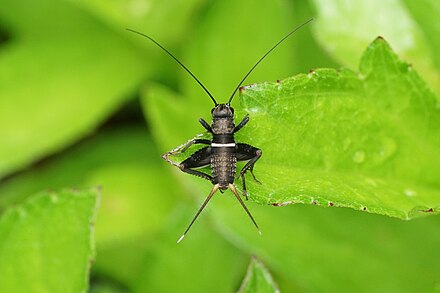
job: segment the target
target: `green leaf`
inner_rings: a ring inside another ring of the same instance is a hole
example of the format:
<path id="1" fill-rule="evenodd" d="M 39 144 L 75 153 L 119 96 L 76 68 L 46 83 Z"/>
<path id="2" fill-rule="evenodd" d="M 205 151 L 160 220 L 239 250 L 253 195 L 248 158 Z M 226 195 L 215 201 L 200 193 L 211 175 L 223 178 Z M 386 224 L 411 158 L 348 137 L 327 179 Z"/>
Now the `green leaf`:
<path id="1" fill-rule="evenodd" d="M 439 217 L 429 217 L 410 222 L 345 209 L 323 208 L 311 205 L 291 205 L 281 208 L 257 204 L 251 199 L 246 203 L 261 227 L 263 235 L 260 237 L 231 193 L 228 191 L 213 198 L 204 214 L 212 215 L 218 229 L 226 238 L 248 253 L 255 253 L 272 268 L 282 291 L 295 292 L 292 288 L 302 292 L 342 292 L 346 291 L 369 292 L 422 292 L 435 290 L 440 284 L 438 263 L 440 239 L 438 233 L 433 233 L 439 225 Z M 362 97 L 374 97 L 374 101 L 361 101 L 367 108 L 355 108 L 360 114 L 385 104 L 384 98 L 390 96 L 397 99 L 396 106 L 402 106 L 397 97 L 410 98 L 412 109 L 400 114 L 410 119 L 407 123 L 422 124 L 434 118 L 429 116 L 416 117 L 425 111 L 417 104 L 425 101 L 427 112 L 435 111 L 435 98 L 411 67 L 401 62 L 382 63 L 382 57 L 394 56 L 383 43 L 377 47 L 387 50 L 373 50 L 378 56 L 369 56 L 370 61 L 376 59 L 376 64 L 365 61 L 363 71 L 373 70 L 369 76 L 369 93 L 363 88 L 365 75 L 343 70 L 339 72 L 331 69 L 322 71 L 320 76 L 310 75 L 317 84 L 309 83 L 313 93 L 323 96 L 327 92 L 341 101 L 340 105 L 344 105 L 344 98 L 361 89 Z M 208 103 L 204 95 L 192 96 L 186 99 L 164 87 L 153 86 L 144 92 L 144 108 L 155 136 L 163 151 L 169 150 L 204 130 L 197 122 L 196 118 L 201 116 L 209 120 Z M 296 124 L 270 124 L 262 126 L 255 122 L 258 117 L 251 111 L 251 120 L 238 136 L 241 142 L 248 142 L 263 148 L 263 156 L 254 169 L 258 179 L 264 179 L 262 185 L 257 185 L 249 178 L 249 191 L 258 196 L 259 190 L 277 179 L 270 175 L 273 170 L 264 168 L 264 161 L 275 153 L 284 153 L 284 148 L 267 148 L 256 143 L 270 139 L 271 135 L 289 139 Z M 170 166 L 189 190 L 191 195 L 206 196 L 211 186 L 207 181 L 185 174 Z M 307 104 L 307 90 L 299 83 L 297 87 L 299 120 L 307 121 L 307 112 L 301 111 Z M 303 168 L 293 175 L 287 168 L 282 181 L 294 180 L 307 169 Z M 406 165 L 418 166 L 420 154 L 416 152 L 414 160 L 405 152 L 408 161 Z M 423 134 L 424 141 L 417 147 L 423 147 L 437 138 Z M 375 166 L 356 163 L 359 168 L 349 171 L 356 173 Z M 404 188 L 402 194 L 411 199 L 420 194 Z M 423 171 L 424 176 L 429 173 L 435 181 L 438 168 Z M 397 162 L 402 163 L 399 144 L 390 159 L 397 155 Z M 277 108 L 270 100 L 266 105 L 263 101 L 257 110 L 266 106 L 272 110 Z M 236 105 L 237 121 L 247 112 Z M 358 121 L 345 121 L 344 131 Z M 302 159 L 303 152 L 300 157 L 290 157 L 306 165 L 307 159 Z M 331 120 L 318 125 L 333 129 Z M 323 192 L 333 184 L 329 181 L 327 185 L 320 185 Z M 266 137 L 253 136 L 256 131 L 262 131 Z M 415 144 L 414 140 L 403 142 L 405 147 Z M 204 223 L 203 217 L 198 220 L 193 229 Z M 352 156 L 346 155 L 346 162 L 354 163 Z M 390 183 L 386 174 L 382 174 L 384 183 Z M 350 184 L 341 178 L 335 184 Z M 395 77 L 401 69 L 403 80 Z M 362 160 L 362 154 L 356 154 L 356 161 Z M 425 158 L 424 165 L 434 166 L 435 162 L 428 163 Z M 319 113 L 325 115 L 326 109 L 320 109 L 318 104 Z M 439 124 L 431 123 L 429 132 Z M 437 161 L 438 151 L 429 153 L 434 153 L 433 159 Z M 205 60 L 205 64 L 209 71 L 210 60 Z M 338 74 L 345 78 L 336 83 Z M 391 107 L 384 107 L 384 117 Z M 227 74 L 221 67 L 218 75 Z M 184 241 L 190 240 L 193 234 L 188 234 Z M 370 156 L 364 156 L 364 162 L 369 162 Z M 308 80 L 308 75 L 302 75 L 301 80 Z M 355 105 L 347 104 L 347 112 Z M 392 91 L 395 84 L 398 89 L 397 93 Z M 328 78 L 334 81 L 330 83 L 323 82 Z M 391 169 L 399 172 L 399 165 Z M 384 81 L 388 74 L 393 79 Z M 337 132 L 340 125 L 333 123 Z M 303 140 L 298 133 L 298 144 Z M 311 138 L 315 129 L 309 129 Z M 397 120 L 396 127 L 401 125 L 401 120 Z M 272 140 L 267 146 L 278 143 Z M 374 129 L 368 129 L 368 133 L 374 133 Z M 331 84 L 329 88 L 319 86 Z M 353 142 L 359 146 L 364 142 Z M 415 137 L 422 135 L 415 131 Z M 208 108 L 202 109 L 203 102 Z M 283 185 L 274 184 L 279 189 Z M 363 137 L 359 130 L 357 135 Z M 307 130 L 304 124 L 301 129 Z M 323 138 L 318 140 L 322 145 Z M 412 112 L 415 116 L 409 117 Z"/>
<path id="2" fill-rule="evenodd" d="M 102 186 L 102 194 L 99 216 L 96 223 L 96 244 L 98 257 L 93 269 L 95 273 L 110 276 L 115 280 L 127 284 L 137 277 L 142 260 L 139 256 L 143 252 L 148 241 L 152 239 L 171 209 L 178 193 L 178 185 L 173 179 L 166 175 L 165 165 L 143 127 L 121 127 L 116 130 L 104 130 L 58 156 L 25 172 L 11 178 L 0 185 L 0 208 L 4 209 L 11 205 L 22 202 L 28 195 L 47 188 L 56 189 L 65 186 L 69 186 L 85 188 L 89 186 Z"/>
<path id="3" fill-rule="evenodd" d="M 0 7 L 0 15 L 9 26 L 8 29 L 16 35 L 0 49 L 0 178 L 68 145 L 89 133 L 121 105 L 130 98 L 129 94 L 147 73 L 146 67 L 140 60 L 141 52 L 134 46 L 73 5 L 63 1 L 50 1 L 46 0 L 28 4 L 24 10 L 14 1 L 4 1 Z M 32 17 L 26 13 L 32 10 Z M 36 17 L 39 21 L 31 21 Z"/>
<path id="4" fill-rule="evenodd" d="M 185 32 L 192 23 L 191 21 L 194 17 L 194 15 L 203 3 L 203 0 L 174 0 L 171 5 L 164 5 L 161 0 L 142 1 L 130 3 L 123 1 L 115 1 L 111 2 L 99 0 L 88 1 L 82 0 L 78 0 L 74 3 L 80 6 L 104 21 L 111 26 L 117 31 L 127 27 L 143 32 L 156 38 L 162 43 L 167 44 L 167 49 L 173 44 L 179 43 L 185 36 Z M 150 47 L 145 38 L 143 41 L 145 47 Z M 169 19 L 173 19 L 172 29 L 170 29 Z"/>
<path id="5" fill-rule="evenodd" d="M 313 18 L 313 21 L 301 29 L 301 31 L 305 31 L 292 36 L 293 50 L 295 50 L 295 55 L 294 59 L 295 69 L 292 73 L 307 72 L 315 68 L 336 68 L 340 66 L 331 56 L 326 48 L 318 43 L 318 41 L 314 35 L 315 30 L 313 28 L 316 21 L 316 13 L 313 6 L 312 1 L 294 1 L 293 19 L 299 21 Z M 278 74 L 278 79 L 282 78 L 282 76 Z"/>
<path id="6" fill-rule="evenodd" d="M 263 54 L 295 25 L 299 25 L 301 21 L 292 22 L 291 14 L 289 14 L 290 4 L 282 0 L 260 0 L 257 5 L 251 0 L 225 0 L 223 1 L 215 1 L 208 6 L 199 23 L 192 33 L 184 52 L 182 60 L 203 83 L 219 103 L 227 101 L 238 83 Z M 296 42 L 292 39 L 287 41 L 280 47 L 257 68 L 247 80 L 247 82 L 261 81 L 271 79 L 275 80 L 281 76 L 291 76 L 294 63 L 285 62 L 285 60 L 294 60 L 292 46 Z M 196 126 L 198 118 L 203 117 L 209 119 L 209 110 L 213 105 L 212 101 L 194 80 L 184 71 L 180 70 L 179 79 L 182 85 L 182 90 L 186 97 L 183 108 L 187 121 L 194 121 Z M 230 11 L 247 11 L 252 5 L 252 13 L 241 13 L 239 17 Z M 195 134 L 190 132 L 191 128 L 184 128 L 188 138 Z M 271 26 L 260 24 L 262 19 Z M 299 35 L 305 31 L 299 31 Z"/>
<path id="7" fill-rule="evenodd" d="M 422 30 L 431 49 L 431 52 L 438 52 L 440 49 L 440 38 L 436 37 L 432 37 L 440 34 L 440 25 L 434 16 L 439 15 L 440 11 L 440 2 L 435 0 L 402 0 L 412 17 L 417 23 L 421 30 Z M 431 53 L 431 56 L 434 60 L 437 69 L 440 69 L 440 58 L 439 54 Z"/>
<path id="8" fill-rule="evenodd" d="M 433 35 L 438 35 L 440 28 L 435 21 L 440 10 L 438 1 L 432 0 L 417 1 L 407 0 L 403 1 L 397 0 L 384 1 L 378 0 L 354 2 L 349 2 L 341 0 L 313 0 L 318 15 L 313 26 L 315 36 L 321 44 L 337 60 L 343 65 L 352 69 L 356 68 L 359 59 L 366 46 L 377 36 L 382 36 L 391 43 L 398 54 L 413 64 L 427 82 L 436 92 L 440 95 L 440 71 L 438 53 L 438 42 Z M 411 14 L 415 7 L 419 7 L 414 11 L 415 19 Z M 405 2 L 407 2 L 410 9 L 406 7 Z"/>
<path id="9" fill-rule="evenodd" d="M 179 204 L 170 215 L 167 221 L 164 221 L 163 229 L 156 239 L 152 242 L 142 260 L 143 264 L 134 292 L 235 292 L 240 281 L 240 273 L 244 271 L 249 257 L 246 252 L 239 250 L 215 231 L 206 214 L 200 216 L 205 220 L 199 222 L 197 226 L 194 226 L 189 235 L 181 242 L 177 244 L 176 242 L 197 210 L 199 204 Z"/>
<path id="10" fill-rule="evenodd" d="M 59 192 L 46 192 L 34 196 L 22 205 L 8 210 L 2 217 L 0 221 L 0 292 L 86 292 L 88 285 L 88 275 L 94 254 L 93 229 L 97 210 L 98 190 L 84 191 L 71 191 L 64 190 Z"/>
<path id="11" fill-rule="evenodd" d="M 263 235 L 257 233 L 244 212 L 229 191 L 211 205 L 209 212 L 225 238 L 233 242 L 244 251 L 257 255 L 270 267 L 282 292 L 433 292 L 440 284 L 440 267 L 438 266 L 440 238 L 440 234 L 436 232 L 440 223 L 440 217 L 427 217 L 411 221 L 403 221 L 393 218 L 357 212 L 349 209 L 336 209 L 307 205 L 292 205 L 280 208 L 263 206 L 247 201 L 247 205 L 260 226 Z M 286 290 L 293 287 L 297 290 Z"/>
<path id="12" fill-rule="evenodd" d="M 258 258 L 253 257 L 250 264 L 246 275 L 240 288 L 239 293 L 247 293 L 245 292 L 254 293 L 279 292 L 277 286 L 274 282 L 269 272 L 262 262 L 257 259 Z"/>
<path id="13" fill-rule="evenodd" d="M 88 293 L 127 293 L 128 291 L 124 288 L 119 288 L 117 284 L 115 285 L 111 283 L 110 284 L 99 282 L 92 283 Z"/>
<path id="14" fill-rule="evenodd" d="M 249 191 L 258 203 L 280 205 L 300 203 L 347 207 L 405 219 L 411 218 L 422 212 L 438 213 L 440 209 L 440 111 L 435 98 L 411 66 L 399 60 L 384 40 L 379 37 L 366 51 L 361 61 L 359 74 L 346 70 L 323 69 L 290 78 L 278 83 L 265 83 L 247 87 L 242 91 L 241 100 L 244 111 L 238 111 L 238 118 L 247 112 L 251 119 L 248 125 L 240 134 L 242 140 L 263 149 L 263 156 L 255 168 L 255 174 L 264 183 L 258 186 L 250 178 Z"/>
<path id="15" fill-rule="evenodd" d="M 423 214 L 435 214 L 440 210 L 440 155 L 440 111 L 435 98 L 411 66 L 399 60 L 384 40 L 379 38 L 366 51 L 361 61 L 359 74 L 346 70 L 322 69 L 275 83 L 265 83 L 245 87 L 241 95 L 242 109 L 237 107 L 236 116 L 238 120 L 249 112 L 251 120 L 237 135 L 237 141 L 249 143 L 262 149 L 264 154 L 255 168 L 255 174 L 264 184 L 256 184 L 249 175 L 248 189 L 252 199 L 262 204 L 284 205 L 299 203 L 346 207 L 406 219 Z M 166 98 L 171 94 L 161 87 L 150 88 L 152 101 L 147 109 L 149 115 L 162 134 L 182 121 L 185 114 L 181 104 Z M 178 134 L 162 135 L 158 140 L 179 139 L 181 144 L 186 141 L 183 131 Z M 161 111 L 180 114 L 162 116 Z M 191 130 L 194 121 L 187 124 Z M 190 148 L 185 155 L 195 151 Z"/>

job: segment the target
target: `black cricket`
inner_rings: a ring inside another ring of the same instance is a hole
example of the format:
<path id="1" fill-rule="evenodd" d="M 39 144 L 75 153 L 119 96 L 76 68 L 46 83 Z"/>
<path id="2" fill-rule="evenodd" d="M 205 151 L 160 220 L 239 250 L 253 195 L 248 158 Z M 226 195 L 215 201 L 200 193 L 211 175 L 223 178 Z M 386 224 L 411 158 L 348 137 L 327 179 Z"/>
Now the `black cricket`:
<path id="1" fill-rule="evenodd" d="M 222 192 L 229 188 L 237 199 L 248 215 L 260 234 L 262 234 L 256 222 L 239 195 L 234 183 L 236 172 L 236 165 L 237 161 L 247 161 L 237 177 L 242 179 L 243 196 L 248 199 L 246 185 L 245 174 L 249 171 L 255 181 L 259 182 L 253 173 L 253 169 L 255 164 L 262 155 L 262 150 L 248 144 L 236 142 L 233 135 L 246 125 L 250 119 L 247 114 L 238 125 L 235 125 L 234 118 L 234 110 L 230 105 L 234 96 L 245 80 L 261 61 L 288 37 L 312 20 L 312 18 L 297 27 L 286 35 L 265 53 L 254 65 L 241 80 L 234 90 L 227 103 L 223 103 L 219 104 L 211 94 L 193 73 L 172 54 L 156 41 L 147 35 L 134 30 L 128 29 L 127 30 L 145 37 L 152 41 L 169 55 L 191 75 L 195 80 L 205 91 L 214 103 L 214 107 L 211 111 L 212 117 L 212 123 L 210 126 L 204 119 L 200 118 L 199 121 L 204 128 L 212 135 L 212 140 L 203 139 L 196 137 L 161 156 L 169 163 L 179 168 L 183 172 L 203 178 L 210 181 L 214 186 L 183 234 L 176 243 L 178 243 L 182 240 L 207 204 L 213 196 L 219 190 Z M 198 150 L 189 157 L 180 163 L 170 160 L 170 156 L 184 152 L 193 144 L 202 144 L 206 146 Z M 195 169 L 207 166 L 211 167 L 211 175 Z"/>

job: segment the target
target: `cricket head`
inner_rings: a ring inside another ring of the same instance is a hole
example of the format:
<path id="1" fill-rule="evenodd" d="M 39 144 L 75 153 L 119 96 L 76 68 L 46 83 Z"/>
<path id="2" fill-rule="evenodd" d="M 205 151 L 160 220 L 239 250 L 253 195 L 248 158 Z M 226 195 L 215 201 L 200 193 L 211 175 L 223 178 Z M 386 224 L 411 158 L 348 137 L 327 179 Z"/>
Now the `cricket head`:
<path id="1" fill-rule="evenodd" d="M 233 118 L 234 114 L 234 109 L 228 104 L 217 104 L 211 111 L 211 113 L 213 118 Z"/>

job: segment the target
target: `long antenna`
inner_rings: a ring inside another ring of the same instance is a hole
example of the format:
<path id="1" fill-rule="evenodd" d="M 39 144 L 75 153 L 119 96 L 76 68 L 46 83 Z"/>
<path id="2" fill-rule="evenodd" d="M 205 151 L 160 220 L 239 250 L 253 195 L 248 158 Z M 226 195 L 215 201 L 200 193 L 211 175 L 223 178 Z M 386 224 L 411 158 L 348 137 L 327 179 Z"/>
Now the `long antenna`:
<path id="1" fill-rule="evenodd" d="M 178 240 L 177 243 L 181 242 L 185 236 L 204 208 L 208 203 L 212 197 L 219 188 L 219 184 L 218 183 L 214 185 L 211 191 L 208 196 L 203 203 L 196 214 L 183 234 Z"/>
<path id="2" fill-rule="evenodd" d="M 242 79 L 234 90 L 228 101 L 228 105 L 230 104 L 235 94 L 242 84 L 251 73 L 266 56 L 268 55 L 279 45 L 286 39 L 291 35 L 304 26 L 313 20 L 313 18 L 312 18 L 303 23 L 291 31 L 286 35 L 264 54 L 254 65 Z"/>
<path id="3" fill-rule="evenodd" d="M 218 105 L 218 104 L 213 96 L 208 90 L 199 80 L 186 66 L 182 63 L 171 53 L 159 43 L 149 36 L 143 33 L 127 28 L 125 29 L 129 31 L 137 34 L 147 38 L 157 45 L 158 46 L 170 56 L 180 65 L 189 73 L 204 90 L 209 96 L 216 106 Z"/>

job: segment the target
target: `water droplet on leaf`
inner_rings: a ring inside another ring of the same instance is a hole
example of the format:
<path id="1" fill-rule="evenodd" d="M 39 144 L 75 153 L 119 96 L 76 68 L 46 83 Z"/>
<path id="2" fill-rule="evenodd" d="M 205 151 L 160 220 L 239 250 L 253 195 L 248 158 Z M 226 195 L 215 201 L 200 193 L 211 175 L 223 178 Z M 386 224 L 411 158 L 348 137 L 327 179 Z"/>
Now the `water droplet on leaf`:
<path id="1" fill-rule="evenodd" d="M 417 194 L 417 192 L 411 189 L 405 189 L 404 192 L 406 196 L 411 197 L 416 196 Z"/>
<path id="2" fill-rule="evenodd" d="M 384 137 L 382 138 L 381 139 L 382 147 L 379 153 L 380 158 L 379 159 L 379 160 L 384 161 L 390 157 L 394 154 L 397 148 L 396 141 L 395 143 L 394 139 L 388 137 Z"/>
<path id="3" fill-rule="evenodd" d="M 22 208 L 18 208 L 18 213 L 20 218 L 25 218 L 27 215 L 26 211 Z"/>
<path id="4" fill-rule="evenodd" d="M 57 195 L 53 194 L 50 196 L 50 198 L 52 202 L 53 203 L 57 203 L 58 201 L 59 200 Z"/>
<path id="5" fill-rule="evenodd" d="M 351 144 L 351 140 L 350 138 L 346 138 L 343 143 L 343 148 L 344 150 L 348 150 L 348 148 L 349 148 Z"/>
<path id="6" fill-rule="evenodd" d="M 354 162 L 359 164 L 363 162 L 364 162 L 365 158 L 365 152 L 361 150 L 357 151 L 356 151 L 353 156 L 353 160 Z"/>

